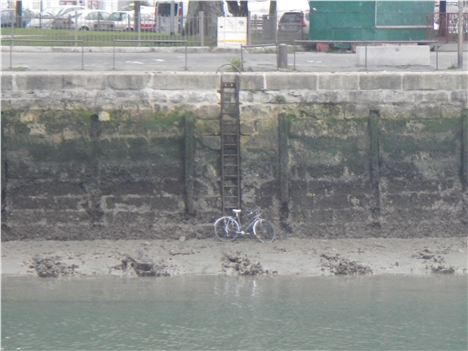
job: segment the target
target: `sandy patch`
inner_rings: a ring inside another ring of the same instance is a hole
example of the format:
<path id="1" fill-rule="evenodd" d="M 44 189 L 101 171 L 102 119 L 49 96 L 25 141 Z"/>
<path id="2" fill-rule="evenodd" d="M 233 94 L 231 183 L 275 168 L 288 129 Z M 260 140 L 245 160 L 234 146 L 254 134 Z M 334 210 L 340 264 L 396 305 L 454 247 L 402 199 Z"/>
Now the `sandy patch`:
<path id="1" fill-rule="evenodd" d="M 122 260 L 129 256 L 139 260 L 149 260 L 158 264 L 164 264 L 171 275 L 207 275 L 226 274 L 223 264 L 224 253 L 235 253 L 248 257 L 251 262 L 259 262 L 264 269 L 279 275 L 315 276 L 333 274 L 322 257 L 338 256 L 369 267 L 374 274 L 410 274 L 419 275 L 434 274 L 431 269 L 442 262 L 444 267 L 453 268 L 454 274 L 468 274 L 467 238 L 380 239 L 342 239 L 328 240 L 291 238 L 267 244 L 263 244 L 252 240 L 245 240 L 231 243 L 219 242 L 211 239 L 178 241 L 155 240 L 149 241 L 135 240 L 57 241 L 11 241 L 2 243 L 2 275 L 8 275 L 37 277 L 37 272 L 34 266 L 34 259 L 52 257 L 67 267 L 74 267 L 72 276 L 115 275 L 131 275 L 136 273 L 130 269 L 122 270 Z"/>

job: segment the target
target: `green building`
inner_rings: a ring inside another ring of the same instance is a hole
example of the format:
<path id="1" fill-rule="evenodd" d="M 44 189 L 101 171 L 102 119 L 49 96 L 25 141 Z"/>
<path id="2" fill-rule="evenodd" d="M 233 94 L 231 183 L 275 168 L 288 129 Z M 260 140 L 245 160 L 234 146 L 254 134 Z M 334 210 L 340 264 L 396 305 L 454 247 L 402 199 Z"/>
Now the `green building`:
<path id="1" fill-rule="evenodd" d="M 434 1 L 419 0 L 409 1 L 394 1 L 384 0 L 362 1 L 309 1 L 310 9 L 310 27 L 309 40 L 324 40 L 401 41 L 428 40 L 433 25 Z"/>

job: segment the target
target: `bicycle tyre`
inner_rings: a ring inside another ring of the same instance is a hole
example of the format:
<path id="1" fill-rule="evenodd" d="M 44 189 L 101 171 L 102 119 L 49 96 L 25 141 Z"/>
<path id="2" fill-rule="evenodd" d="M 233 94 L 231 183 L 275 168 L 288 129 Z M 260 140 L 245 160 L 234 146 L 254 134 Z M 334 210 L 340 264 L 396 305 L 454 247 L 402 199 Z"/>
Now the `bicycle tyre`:
<path id="1" fill-rule="evenodd" d="M 271 242 L 275 240 L 276 236 L 273 226 L 269 221 L 263 219 L 259 219 L 254 225 L 253 228 L 253 232 L 257 239 L 261 242 Z"/>
<path id="2" fill-rule="evenodd" d="M 215 221 L 214 226 L 215 236 L 219 239 L 223 241 L 232 241 L 236 239 L 240 231 L 240 227 L 237 221 L 233 217 L 229 216 L 224 216 L 219 218 Z"/>

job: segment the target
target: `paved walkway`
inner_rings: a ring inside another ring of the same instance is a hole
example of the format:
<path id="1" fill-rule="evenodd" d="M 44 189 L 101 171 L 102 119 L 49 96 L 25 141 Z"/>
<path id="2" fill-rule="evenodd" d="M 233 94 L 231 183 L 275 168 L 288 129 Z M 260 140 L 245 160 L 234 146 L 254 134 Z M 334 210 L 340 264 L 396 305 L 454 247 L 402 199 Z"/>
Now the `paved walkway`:
<path id="1" fill-rule="evenodd" d="M 9 47 L 2 47 L 2 70 L 8 70 L 11 66 L 15 70 L 80 70 L 83 62 L 84 69 L 93 71 L 112 70 L 114 66 L 116 70 L 179 71 L 183 70 L 209 72 L 216 71 L 218 67 L 224 64 L 240 62 L 240 51 L 211 51 L 192 48 L 185 54 L 184 48 L 166 48 L 167 50 L 155 50 L 151 48 L 128 48 L 124 50 L 117 50 L 114 56 L 111 48 L 85 48 L 83 54 L 80 48 L 39 48 L 35 47 L 23 48 L 16 47 L 10 55 Z M 291 53 L 288 58 L 289 70 L 294 70 L 294 60 L 296 71 L 364 71 L 366 67 L 358 66 L 356 54 L 351 52 L 335 53 L 297 52 L 295 56 Z M 439 53 L 431 52 L 431 66 L 377 67 L 367 67 L 369 71 L 396 70 L 412 70 L 423 71 L 439 69 L 455 69 L 457 65 L 457 52 L 444 51 Z M 276 54 L 271 50 L 254 50 L 244 51 L 243 59 L 245 71 L 277 71 Z M 464 52 L 464 70 L 468 69 L 468 51 Z"/>

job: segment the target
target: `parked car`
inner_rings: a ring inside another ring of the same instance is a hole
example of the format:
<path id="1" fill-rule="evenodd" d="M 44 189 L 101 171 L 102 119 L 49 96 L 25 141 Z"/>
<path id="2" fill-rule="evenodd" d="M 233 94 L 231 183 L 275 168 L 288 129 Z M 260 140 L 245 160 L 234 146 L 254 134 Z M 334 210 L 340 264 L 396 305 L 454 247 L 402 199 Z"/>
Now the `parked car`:
<path id="1" fill-rule="evenodd" d="M 85 7 L 81 6 L 65 6 L 57 13 L 56 17 L 66 17 L 70 15 L 72 15 L 77 12 L 84 11 L 85 9 Z"/>
<path id="2" fill-rule="evenodd" d="M 35 15 L 31 20 L 27 26 L 29 28 L 50 28 L 51 24 L 53 20 L 58 14 L 59 12 L 63 10 L 63 7 L 51 7 L 53 8 L 48 8 L 44 10 L 40 13 Z"/>
<path id="3" fill-rule="evenodd" d="M 134 31 L 134 26 L 133 13 L 129 11 L 117 11 L 110 14 L 106 21 L 101 22 L 101 26 L 108 28 L 109 30 L 130 31 Z"/>
<path id="4" fill-rule="evenodd" d="M 8 27 L 17 27 L 17 23 L 16 10 L 14 9 L 5 9 L 1 11 L 1 16 L 0 21 L 1 27 L 5 28 Z M 25 10 L 21 18 L 21 27 L 27 27 L 30 21 L 33 16 L 33 13 L 27 10 Z"/>
<path id="5" fill-rule="evenodd" d="M 103 26 L 103 22 L 105 22 L 109 16 L 109 13 L 104 11 L 98 10 L 84 10 L 86 11 L 75 12 L 77 13 L 64 18 L 55 18 L 52 22 L 52 28 L 57 29 L 76 29 L 85 31 L 94 30 L 101 30 L 106 28 Z"/>
<path id="6" fill-rule="evenodd" d="M 146 14 L 142 14 L 141 17 L 140 28 L 142 32 L 154 32 L 156 27 L 156 22 L 154 18 L 154 14 L 152 15 Z"/>
<path id="7" fill-rule="evenodd" d="M 292 42 L 295 40 L 307 40 L 309 32 L 309 13 L 301 11 L 290 11 L 284 13 L 281 17 L 278 26 L 278 42 Z"/>
<path id="8" fill-rule="evenodd" d="M 65 7 L 61 7 L 61 9 L 50 23 L 50 27 L 54 29 L 68 29 L 72 28 L 71 23 L 73 18 L 75 17 L 86 9 L 82 6 L 67 6 Z"/>

